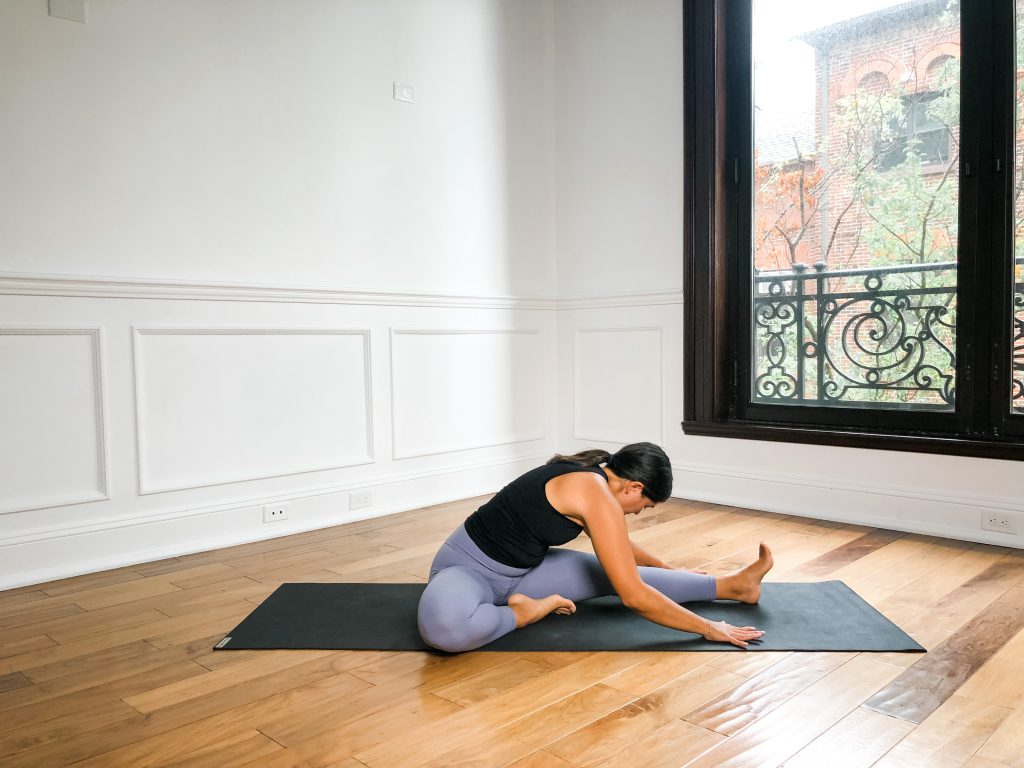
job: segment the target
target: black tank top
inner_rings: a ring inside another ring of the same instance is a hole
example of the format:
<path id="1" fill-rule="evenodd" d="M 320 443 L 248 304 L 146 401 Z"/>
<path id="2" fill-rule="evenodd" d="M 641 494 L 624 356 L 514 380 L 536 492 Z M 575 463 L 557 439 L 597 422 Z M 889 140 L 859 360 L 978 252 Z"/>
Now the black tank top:
<path id="1" fill-rule="evenodd" d="M 607 481 L 607 477 L 600 467 L 583 467 L 569 462 L 541 466 L 526 473 L 503 488 L 489 501 L 466 519 L 465 528 L 472 541 L 489 557 L 506 565 L 519 568 L 531 568 L 539 564 L 550 546 L 563 544 L 577 537 L 583 528 L 557 511 L 547 499 L 545 492 L 546 483 L 553 478 L 569 473 L 583 471 L 596 473 Z"/>

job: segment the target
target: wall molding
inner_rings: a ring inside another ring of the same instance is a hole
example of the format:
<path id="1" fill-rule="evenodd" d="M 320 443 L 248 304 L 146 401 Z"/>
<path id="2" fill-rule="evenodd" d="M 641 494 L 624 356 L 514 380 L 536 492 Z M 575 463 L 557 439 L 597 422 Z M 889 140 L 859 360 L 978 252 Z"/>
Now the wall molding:
<path id="1" fill-rule="evenodd" d="M 0 515 L 55 508 L 99 501 L 110 500 L 109 454 L 106 436 L 108 432 L 105 403 L 106 377 L 102 352 L 102 328 L 98 326 L 45 326 L 39 325 L 27 326 L 5 325 L 0 328 L 0 336 L 73 336 L 86 335 L 91 337 L 94 397 L 93 402 L 96 430 L 97 492 L 49 498 L 32 503 L 0 508 Z"/>
<path id="2" fill-rule="evenodd" d="M 341 287 L 329 288 L 293 285 L 178 280 L 60 274 L 37 274 L 0 271 L 0 295 L 53 296 L 97 298 L 296 303 L 494 309 L 563 310 L 664 305 L 683 305 L 682 290 L 603 294 L 587 294 L 552 297 L 524 296 L 452 295 L 410 291 L 374 291 Z"/>
<path id="3" fill-rule="evenodd" d="M 408 291 L 373 291 L 348 288 L 328 288 L 287 285 L 189 281 L 98 276 L 50 275 L 0 272 L 0 295 L 56 296 L 100 298 L 299 303 L 460 308 L 556 310 L 559 302 L 555 298 L 470 295 L 450 295 Z"/>
<path id="4" fill-rule="evenodd" d="M 542 440 L 547 437 L 543 432 L 539 435 L 499 442 L 478 444 L 472 443 L 463 444 L 422 453 L 400 453 L 396 450 L 397 442 L 397 425 L 395 391 L 395 352 L 394 337 L 402 335 L 414 336 L 421 335 L 437 336 L 480 335 L 528 335 L 543 336 L 543 329 L 537 328 L 509 329 L 479 329 L 431 328 L 403 328 L 391 327 L 389 337 L 390 412 L 392 459 L 398 461 L 479 449 L 515 445 Z"/>
<path id="5" fill-rule="evenodd" d="M 969 496 L 936 492 L 932 489 L 824 480 L 814 476 L 773 472 L 738 471 L 735 467 L 696 463 L 674 464 L 672 469 L 677 475 L 673 496 L 681 498 L 842 523 L 870 526 L 1016 548 L 1024 547 L 1024 537 L 985 531 L 963 520 L 985 509 L 1008 511 L 1024 516 L 1024 506 L 1019 499 L 1012 497 Z M 864 498 L 897 499 L 907 505 L 927 505 L 930 513 L 938 506 L 962 521 L 950 524 L 936 523 L 924 517 L 907 517 L 901 514 L 883 515 L 857 512 L 835 502 L 845 496 L 851 501 Z M 680 481 L 679 474 L 702 475 L 728 481 L 786 486 L 793 490 L 787 493 L 746 493 L 725 487 L 719 481 L 714 492 L 698 492 L 691 485 Z M 822 498 L 829 500 L 820 504 L 808 504 L 793 500 L 800 489 L 822 492 Z M 781 503 L 765 499 L 787 499 Z"/>
<path id="6" fill-rule="evenodd" d="M 132 326 L 132 340 L 131 361 L 133 404 L 135 415 L 135 443 L 136 485 L 139 496 L 176 491 L 219 486 L 265 479 L 341 469 L 375 463 L 373 437 L 374 433 L 371 358 L 371 330 L 367 328 L 274 328 L 226 327 L 146 326 Z M 215 335 L 285 336 L 290 335 L 350 335 L 363 337 L 363 354 L 366 425 L 366 455 L 354 461 L 341 464 L 294 469 L 275 473 L 232 477 L 213 481 L 163 487 L 147 487 L 143 480 L 144 457 L 142 447 L 144 402 L 139 384 L 141 376 L 139 364 L 141 337 L 162 335 L 206 336 Z"/>
<path id="7" fill-rule="evenodd" d="M 577 393 L 580 371 L 579 339 L 582 334 L 593 333 L 644 332 L 649 331 L 658 332 L 660 341 L 657 378 L 660 394 L 658 406 L 659 415 L 658 420 L 659 426 L 658 445 L 665 445 L 664 424 L 664 328 L 660 326 L 603 326 L 601 327 L 578 327 L 573 329 L 572 360 L 572 374 L 569 390 L 569 412 L 571 416 L 572 438 L 581 441 L 610 443 L 621 446 L 630 440 L 619 437 L 602 437 L 582 435 L 577 418 Z"/>
<path id="8" fill-rule="evenodd" d="M 676 291 L 658 291 L 621 294 L 568 295 L 559 297 L 557 310 L 578 310 L 600 308 L 629 307 L 640 307 L 660 305 L 683 305 L 683 294 L 681 289 Z"/>

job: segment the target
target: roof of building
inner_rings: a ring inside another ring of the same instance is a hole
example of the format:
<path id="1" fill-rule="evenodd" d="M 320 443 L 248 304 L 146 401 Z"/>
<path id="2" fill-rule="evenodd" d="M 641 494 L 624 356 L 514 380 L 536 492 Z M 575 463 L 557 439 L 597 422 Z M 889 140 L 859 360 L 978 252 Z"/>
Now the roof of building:
<path id="1" fill-rule="evenodd" d="M 755 113 L 754 135 L 757 164 L 761 165 L 786 163 L 795 160 L 800 156 L 810 158 L 815 152 L 815 126 L 813 113 L 808 111 L 802 112 L 766 113 L 759 110 Z"/>
<path id="2" fill-rule="evenodd" d="M 841 21 L 798 35 L 797 39 L 803 40 L 816 49 L 826 51 L 843 42 L 888 30 L 895 24 L 903 25 L 940 14 L 946 9 L 949 0 L 910 0 L 910 1 Z"/>

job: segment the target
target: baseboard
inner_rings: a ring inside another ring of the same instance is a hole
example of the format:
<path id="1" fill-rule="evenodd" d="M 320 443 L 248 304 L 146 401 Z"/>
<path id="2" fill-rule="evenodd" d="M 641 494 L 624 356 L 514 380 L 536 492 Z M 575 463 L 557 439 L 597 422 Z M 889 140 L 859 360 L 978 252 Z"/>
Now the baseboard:
<path id="1" fill-rule="evenodd" d="M 1017 499 L 933 494 L 926 489 L 889 487 L 880 485 L 839 483 L 807 476 L 760 472 L 743 472 L 730 467 L 696 464 L 674 465 L 674 497 L 821 520 L 895 530 L 1013 548 L 1024 548 L 1024 536 L 982 530 L 980 524 L 983 510 L 995 510 L 1015 515 L 1019 524 L 1024 524 L 1024 510 Z"/>
<path id="2" fill-rule="evenodd" d="M 23 533 L 0 540 L 0 590 L 38 584 L 76 576 L 296 534 L 493 493 L 510 480 L 550 456 L 546 453 L 441 469 L 402 477 L 382 478 L 348 487 L 322 488 L 297 494 L 245 500 L 215 507 L 190 508 L 72 528 L 51 528 Z M 371 509 L 352 511 L 348 509 L 349 492 L 355 488 L 372 489 L 376 501 Z M 280 522 L 262 523 L 262 505 L 289 503 L 289 519 Z M 195 534 L 200 528 L 205 532 L 201 537 Z"/>

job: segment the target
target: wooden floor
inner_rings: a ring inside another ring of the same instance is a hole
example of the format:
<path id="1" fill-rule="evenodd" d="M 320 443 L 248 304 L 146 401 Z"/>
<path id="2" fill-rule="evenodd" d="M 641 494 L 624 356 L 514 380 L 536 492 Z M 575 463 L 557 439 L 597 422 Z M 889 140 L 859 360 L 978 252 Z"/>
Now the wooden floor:
<path id="1" fill-rule="evenodd" d="M 511 765 L 520 768 L 730 766 L 1024 766 L 1024 552 L 695 503 L 670 502 L 629 522 L 635 538 L 673 563 L 722 573 L 753 557 L 761 539 L 773 544 L 777 563 L 769 581 L 843 580 L 927 647 L 928 655 L 851 653 L 471 653 L 450 657 L 421 653 L 291 651 L 214 653 L 210 647 L 283 581 L 423 581 L 438 543 L 482 500 L 476 499 L 325 530 L 0 593 L 0 766 L 332 766 L 336 768 Z"/>

